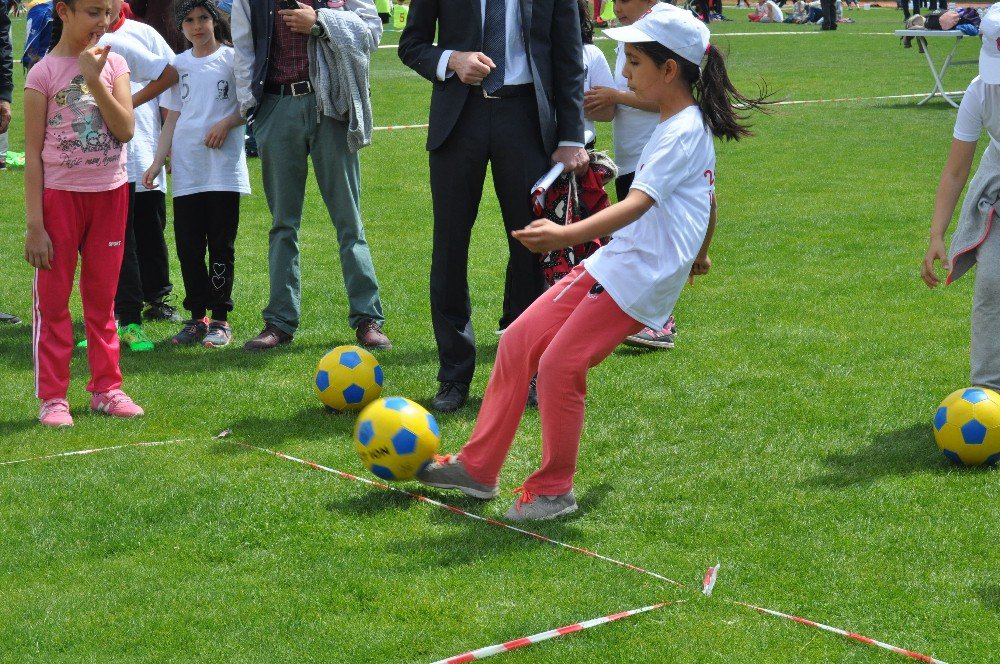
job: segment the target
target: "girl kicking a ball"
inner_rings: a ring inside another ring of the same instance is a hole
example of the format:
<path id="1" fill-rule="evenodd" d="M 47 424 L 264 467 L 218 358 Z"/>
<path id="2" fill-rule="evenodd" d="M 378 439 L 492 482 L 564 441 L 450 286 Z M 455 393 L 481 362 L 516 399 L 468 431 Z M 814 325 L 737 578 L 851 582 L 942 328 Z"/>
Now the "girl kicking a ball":
<path id="1" fill-rule="evenodd" d="M 647 327 L 663 327 L 696 260 L 707 255 L 711 234 L 710 213 L 714 192 L 715 155 L 712 136 L 736 140 L 752 134 L 733 105 L 748 109 L 761 108 L 767 101 L 743 97 L 730 82 L 721 52 L 709 44 L 709 30 L 687 11 L 655 11 L 630 26 L 604 31 L 608 36 L 626 43 L 625 77 L 636 94 L 659 105 L 659 121 L 640 156 L 634 180 L 624 200 L 580 222 L 564 226 L 540 219 L 512 235 L 534 252 L 546 252 L 609 235 L 615 237 L 534 302 L 502 335 L 496 361 L 472 436 L 458 454 L 438 457 L 418 474 L 418 480 L 430 486 L 459 490 L 478 499 L 490 499 L 498 495 L 497 478 L 520 423 L 530 378 L 536 371 L 543 444 L 542 465 L 514 492 L 520 496 L 505 515 L 510 520 L 550 519 L 576 511 L 573 482 L 584 418 L 587 370 L 607 357 L 625 337 Z"/>

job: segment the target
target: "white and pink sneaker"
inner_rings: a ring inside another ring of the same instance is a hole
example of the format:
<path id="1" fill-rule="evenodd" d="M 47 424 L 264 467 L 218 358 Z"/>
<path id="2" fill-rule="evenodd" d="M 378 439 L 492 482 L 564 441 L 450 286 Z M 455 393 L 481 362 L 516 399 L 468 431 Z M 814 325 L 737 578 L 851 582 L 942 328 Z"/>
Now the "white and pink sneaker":
<path id="1" fill-rule="evenodd" d="M 131 418 L 144 415 L 144 410 L 139 406 L 119 388 L 105 392 L 93 393 L 91 401 L 91 411 L 106 414 L 113 417 L 126 418 Z"/>
<path id="2" fill-rule="evenodd" d="M 39 414 L 39 420 L 42 425 L 52 428 L 59 428 L 72 427 L 74 423 L 69 410 L 69 403 L 64 399 L 49 399 L 42 402 Z"/>

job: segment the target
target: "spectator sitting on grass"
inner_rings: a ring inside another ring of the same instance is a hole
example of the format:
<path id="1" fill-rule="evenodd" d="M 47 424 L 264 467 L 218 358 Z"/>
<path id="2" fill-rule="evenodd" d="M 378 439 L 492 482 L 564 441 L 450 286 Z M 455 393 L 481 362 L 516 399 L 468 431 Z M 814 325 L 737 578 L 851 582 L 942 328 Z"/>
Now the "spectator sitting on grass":
<path id="1" fill-rule="evenodd" d="M 793 6 L 793 11 L 792 15 L 783 21 L 787 23 L 800 24 L 804 24 L 809 22 L 809 7 L 806 0 L 796 0 Z"/>
<path id="2" fill-rule="evenodd" d="M 748 15 L 748 19 L 753 22 L 770 23 L 781 23 L 785 20 L 783 14 L 779 6 L 772 0 L 760 0 L 754 14 Z"/>

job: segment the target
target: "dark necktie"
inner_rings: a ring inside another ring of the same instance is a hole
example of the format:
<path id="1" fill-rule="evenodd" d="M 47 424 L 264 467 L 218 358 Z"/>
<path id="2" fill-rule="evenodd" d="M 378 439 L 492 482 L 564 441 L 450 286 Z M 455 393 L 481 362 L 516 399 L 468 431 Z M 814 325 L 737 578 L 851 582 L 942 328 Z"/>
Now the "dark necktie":
<path id="1" fill-rule="evenodd" d="M 496 66 L 482 81 L 483 90 L 488 94 L 492 94 L 504 85 L 505 67 L 506 33 L 505 18 L 505 0 L 486 0 L 483 29 L 483 53 L 491 59 Z"/>

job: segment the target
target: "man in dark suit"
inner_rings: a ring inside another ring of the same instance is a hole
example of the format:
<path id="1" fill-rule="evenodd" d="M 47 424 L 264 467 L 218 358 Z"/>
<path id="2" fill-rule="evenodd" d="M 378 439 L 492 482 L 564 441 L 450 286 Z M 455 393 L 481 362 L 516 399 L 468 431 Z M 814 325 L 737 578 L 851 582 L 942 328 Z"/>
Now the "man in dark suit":
<path id="1" fill-rule="evenodd" d="M 440 387 L 432 407 L 443 412 L 457 410 L 465 403 L 475 366 L 475 349 L 467 275 L 469 243 L 483 189 L 487 163 L 491 164 L 494 183 L 507 234 L 509 252 L 500 329 L 507 327 L 542 292 L 544 284 L 537 258 L 510 236 L 510 231 L 524 227 L 533 219 L 529 203 L 530 186 L 557 160 L 576 172 L 585 168 L 588 160 L 583 144 L 583 59 L 576 0 L 412 0 L 398 52 L 402 62 L 433 83 L 427 144 L 434 215 L 433 248 L 430 282 L 431 315 L 440 359 Z"/>

